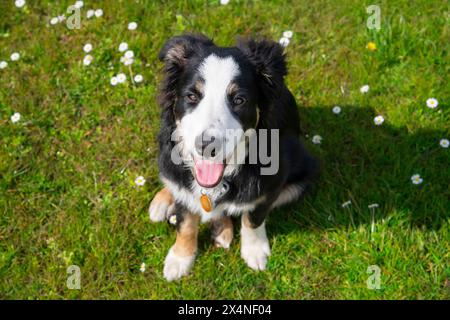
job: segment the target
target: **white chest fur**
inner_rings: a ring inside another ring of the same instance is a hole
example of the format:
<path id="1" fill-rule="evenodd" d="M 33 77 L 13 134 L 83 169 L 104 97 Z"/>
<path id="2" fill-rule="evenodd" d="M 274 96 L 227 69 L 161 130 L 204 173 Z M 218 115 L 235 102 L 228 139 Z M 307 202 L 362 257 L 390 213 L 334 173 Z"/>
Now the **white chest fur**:
<path id="1" fill-rule="evenodd" d="M 254 210 L 258 204 L 262 203 L 265 199 L 265 196 L 260 197 L 251 202 L 246 203 L 224 202 L 216 206 L 213 206 L 212 212 L 207 212 L 201 207 L 200 199 L 202 192 L 208 196 L 214 204 L 214 202 L 221 194 L 221 187 L 203 189 L 194 182 L 190 189 L 180 187 L 166 178 L 160 177 L 166 187 L 169 189 L 176 201 L 182 204 L 194 214 L 200 214 L 202 222 L 207 222 L 212 219 L 219 218 L 225 211 L 229 215 L 240 215 L 245 212 L 250 212 Z"/>

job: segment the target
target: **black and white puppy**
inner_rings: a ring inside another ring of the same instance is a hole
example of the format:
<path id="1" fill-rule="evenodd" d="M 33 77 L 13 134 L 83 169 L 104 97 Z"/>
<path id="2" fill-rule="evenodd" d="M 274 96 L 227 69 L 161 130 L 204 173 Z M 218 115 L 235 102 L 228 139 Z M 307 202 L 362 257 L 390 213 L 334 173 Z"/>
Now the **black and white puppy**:
<path id="1" fill-rule="evenodd" d="M 316 160 L 306 152 L 299 139 L 299 116 L 294 98 L 284 83 L 284 76 L 288 73 L 282 47 L 278 43 L 265 40 L 239 40 L 236 47 L 219 47 L 203 35 L 186 34 L 172 38 L 166 42 L 159 55 L 165 66 L 160 98 L 161 109 L 161 127 L 159 137 L 159 162 L 160 177 L 165 187 L 155 197 L 150 206 L 149 212 L 151 221 L 163 221 L 175 214 L 178 238 L 165 259 L 164 276 L 169 281 L 177 279 L 187 274 L 193 265 L 197 250 L 198 222 L 212 222 L 214 239 L 218 246 L 228 248 L 233 236 L 232 216 L 241 216 L 241 256 L 252 270 L 265 270 L 270 248 L 265 228 L 265 219 L 273 208 L 297 200 L 309 185 L 318 168 Z M 260 157 L 261 150 L 265 150 L 266 157 Z M 250 145 L 259 147 L 256 152 Z M 252 138 L 259 142 L 252 145 Z"/>

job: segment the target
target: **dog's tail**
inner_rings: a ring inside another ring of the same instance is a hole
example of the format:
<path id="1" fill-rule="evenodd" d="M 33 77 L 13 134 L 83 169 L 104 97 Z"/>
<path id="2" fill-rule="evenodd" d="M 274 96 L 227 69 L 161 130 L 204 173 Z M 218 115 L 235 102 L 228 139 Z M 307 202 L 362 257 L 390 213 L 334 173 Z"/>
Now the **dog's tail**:
<path id="1" fill-rule="evenodd" d="M 300 197 L 306 190 L 307 186 L 301 183 L 296 183 L 298 184 L 289 184 L 283 187 L 283 188 L 278 196 L 278 197 L 274 202 L 271 207 L 273 209 L 295 201 L 300 198 Z"/>

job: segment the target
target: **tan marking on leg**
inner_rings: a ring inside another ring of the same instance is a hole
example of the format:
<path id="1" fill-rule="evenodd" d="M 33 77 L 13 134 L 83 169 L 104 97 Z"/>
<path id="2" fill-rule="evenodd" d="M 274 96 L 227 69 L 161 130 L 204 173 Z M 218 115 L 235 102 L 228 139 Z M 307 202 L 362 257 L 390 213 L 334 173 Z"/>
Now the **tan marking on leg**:
<path id="1" fill-rule="evenodd" d="M 242 215 L 241 222 L 242 220 L 242 225 L 248 228 L 252 228 L 253 229 L 254 227 L 252 223 L 250 222 L 249 218 L 249 214 L 250 213 L 246 212 Z"/>
<path id="2" fill-rule="evenodd" d="M 199 226 L 200 216 L 189 213 L 184 216 L 184 219 L 178 229 L 176 241 L 173 247 L 173 251 L 177 256 L 184 257 L 196 255 L 197 249 L 198 225 Z"/>
<path id="3" fill-rule="evenodd" d="M 153 199 L 150 205 L 149 210 L 150 219 L 155 222 L 164 221 L 168 216 L 170 210 L 174 203 L 174 199 L 171 193 L 167 187 L 165 187 L 157 193 Z"/>
<path id="4" fill-rule="evenodd" d="M 227 216 L 223 216 L 214 220 L 212 223 L 212 235 L 214 240 L 217 247 L 222 247 L 228 249 L 231 242 L 233 238 L 233 223 L 231 217 Z"/>
<path id="5" fill-rule="evenodd" d="M 167 202 L 171 204 L 174 202 L 173 196 L 167 187 L 165 187 L 157 193 L 153 199 L 152 203 L 153 202 Z"/>

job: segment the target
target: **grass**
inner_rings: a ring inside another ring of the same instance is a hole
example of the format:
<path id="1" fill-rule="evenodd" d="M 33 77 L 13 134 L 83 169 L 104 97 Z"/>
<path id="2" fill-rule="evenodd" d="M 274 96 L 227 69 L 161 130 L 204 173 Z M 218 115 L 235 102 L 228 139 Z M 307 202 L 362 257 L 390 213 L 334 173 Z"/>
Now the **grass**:
<path id="1" fill-rule="evenodd" d="M 49 26 L 49 19 L 65 12 L 71 1 L 27 1 L 26 8 L 16 9 L 12 0 L 0 2 L 0 60 L 8 60 L 11 52 L 20 51 L 21 59 L 0 72 L 0 298 L 7 299 L 315 299 L 450 299 L 449 151 L 439 146 L 439 139 L 449 138 L 449 18 L 447 1 L 381 1 L 381 30 L 366 29 L 368 1 L 232 1 L 225 7 L 215 1 L 85 1 L 81 30 L 68 30 L 64 24 Z M 289 72 L 286 82 L 298 101 L 306 145 L 322 160 L 322 174 L 313 193 L 297 204 L 272 212 L 267 225 L 273 253 L 266 272 L 256 273 L 246 267 L 239 254 L 239 236 L 228 251 L 213 249 L 207 226 L 201 228 L 199 255 L 191 275 L 179 282 L 167 283 L 162 276 L 163 260 L 176 235 L 172 226 L 149 223 L 147 208 L 153 196 L 161 187 L 158 177 L 156 136 L 159 129 L 159 113 L 156 97 L 162 69 L 156 54 L 166 39 L 184 31 L 204 32 L 221 45 L 233 45 L 236 35 L 261 35 L 279 40 L 284 30 L 294 30 L 294 36 L 287 49 Z M 130 72 L 119 61 L 118 44 L 125 40 L 138 57 L 131 70 L 144 76 L 145 82 L 134 87 L 130 82 L 112 88 L 108 81 L 117 72 Z M 81 271 L 81 290 L 71 290 L 66 287 L 67 268 L 77 264 Z M 381 289 L 367 289 L 368 268 L 372 265 L 380 266 Z M 83 44 L 92 42 L 94 61 L 89 67 L 83 66 Z M 86 9 L 104 8 L 103 18 L 85 19 Z M 427 108 L 425 102 L 430 96 L 439 99 L 438 109 Z M 425 180 L 421 185 L 413 185 L 409 178 L 418 172 Z M 135 187 L 134 180 L 140 174 L 148 180 L 143 188 Z M 372 119 L 380 113 L 386 119 L 382 126 L 375 126 Z M 324 137 L 321 145 L 313 145 L 310 138 L 317 133 Z M 20 112 L 23 119 L 14 125 L 9 118 L 15 112 Z M 127 23 L 137 21 L 139 28 L 133 32 L 127 30 Z M 366 49 L 368 41 L 374 41 L 378 49 L 374 53 Z M 343 107 L 340 116 L 330 112 L 334 104 Z M 370 91 L 364 95 L 358 91 L 363 84 L 370 84 Z M 144 274 L 138 270 L 142 261 L 148 266 Z M 341 203 L 352 200 L 352 206 L 342 208 Z M 371 203 L 378 203 L 380 208 L 368 209 Z"/>

